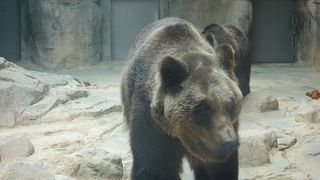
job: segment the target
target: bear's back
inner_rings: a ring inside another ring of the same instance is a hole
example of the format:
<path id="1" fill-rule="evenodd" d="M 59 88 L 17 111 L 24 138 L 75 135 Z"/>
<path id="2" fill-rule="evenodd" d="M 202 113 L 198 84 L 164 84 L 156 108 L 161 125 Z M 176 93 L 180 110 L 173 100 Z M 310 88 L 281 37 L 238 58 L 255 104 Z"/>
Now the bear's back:
<path id="1" fill-rule="evenodd" d="M 206 49 L 207 52 L 213 53 L 212 49 L 200 32 L 196 27 L 187 21 L 174 17 L 170 17 L 152 23 L 145 27 L 138 35 L 136 39 L 132 45 L 127 59 L 131 64 L 131 61 L 135 61 L 138 59 L 142 59 L 138 56 L 142 56 L 145 57 L 141 60 L 151 61 L 149 60 L 158 60 L 164 55 L 176 54 L 180 51 L 190 50 L 196 46 L 201 49 Z M 161 57 L 158 57 L 159 53 Z"/>
<path id="2" fill-rule="evenodd" d="M 250 82 L 251 61 L 249 55 L 249 41 L 245 34 L 238 28 L 232 25 L 224 24 L 226 25 L 211 24 L 205 27 L 203 32 L 207 39 L 214 48 L 222 44 L 230 44 L 235 51 L 235 63 L 234 61 L 235 67 L 235 73 L 239 83 L 240 88 L 244 96 L 248 94 L 250 91 L 249 80 Z M 211 37 L 210 34 L 214 36 L 215 37 Z"/>

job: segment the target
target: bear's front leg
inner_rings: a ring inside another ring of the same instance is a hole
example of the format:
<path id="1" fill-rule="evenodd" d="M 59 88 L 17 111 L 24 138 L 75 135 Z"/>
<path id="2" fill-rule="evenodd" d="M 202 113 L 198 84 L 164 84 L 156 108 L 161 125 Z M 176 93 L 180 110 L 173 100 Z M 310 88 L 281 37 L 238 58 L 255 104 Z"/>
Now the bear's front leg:
<path id="1" fill-rule="evenodd" d="M 133 157 L 133 166 L 131 174 L 131 180 L 180 180 L 179 173 L 181 169 L 182 157 L 183 155 L 181 146 L 179 141 L 165 134 L 158 129 L 155 129 L 151 121 L 152 120 L 148 110 L 145 110 L 143 106 L 136 107 L 144 103 L 137 103 L 134 108 L 137 108 L 132 115 L 130 131 L 130 136 L 131 146 Z"/>
<path id="2" fill-rule="evenodd" d="M 182 154 L 179 146 L 177 141 L 165 135 L 158 134 L 153 128 L 141 129 L 141 125 L 138 131 L 132 131 L 131 139 L 131 143 L 133 155 L 132 180 L 180 180 L 179 173 L 181 168 Z"/>
<path id="3" fill-rule="evenodd" d="M 217 163 L 204 166 L 198 166 L 194 168 L 195 178 L 195 180 L 238 180 L 238 151 L 235 151 L 228 160 L 222 163 Z"/>

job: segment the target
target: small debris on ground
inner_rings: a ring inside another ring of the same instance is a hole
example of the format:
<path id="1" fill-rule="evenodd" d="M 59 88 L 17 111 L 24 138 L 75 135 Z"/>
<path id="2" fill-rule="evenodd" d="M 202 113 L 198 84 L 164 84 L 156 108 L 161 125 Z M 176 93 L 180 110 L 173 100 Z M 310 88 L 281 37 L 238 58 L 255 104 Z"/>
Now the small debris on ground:
<path id="1" fill-rule="evenodd" d="M 306 95 L 310 97 L 312 99 L 316 99 L 316 100 L 320 99 L 320 94 L 319 90 L 315 89 L 310 92 L 307 92 Z"/>
<path id="2" fill-rule="evenodd" d="M 78 78 L 74 77 L 74 80 L 81 84 L 82 84 L 80 80 Z"/>
<path id="3" fill-rule="evenodd" d="M 91 86 L 91 83 L 87 81 L 85 81 L 84 84 L 86 87 Z"/>

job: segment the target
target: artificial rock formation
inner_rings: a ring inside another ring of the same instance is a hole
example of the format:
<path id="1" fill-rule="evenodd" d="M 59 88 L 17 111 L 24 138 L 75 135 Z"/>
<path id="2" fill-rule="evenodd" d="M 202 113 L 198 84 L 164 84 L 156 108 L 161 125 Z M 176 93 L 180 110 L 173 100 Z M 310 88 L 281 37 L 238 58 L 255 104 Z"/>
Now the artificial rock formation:
<path id="1" fill-rule="evenodd" d="M 66 75 L 59 75 L 48 73 L 33 71 L 29 71 L 10 62 L 0 57 L 0 108 L 2 112 L 0 114 L 0 127 L 11 127 L 20 124 L 36 124 L 45 122 L 64 121 L 69 121 L 79 116 L 96 117 L 101 116 L 116 111 L 122 110 L 116 99 L 111 96 L 108 91 L 84 87 L 82 83 L 74 77 Z M 69 113 L 68 109 L 73 109 L 75 113 Z"/>
<path id="2" fill-rule="evenodd" d="M 187 20 L 191 22 L 195 25 L 202 29 L 206 26 L 213 23 L 222 24 L 228 23 L 234 25 L 238 27 L 247 34 L 251 31 L 250 30 L 252 19 L 252 4 L 251 0 L 199 0 L 195 1 L 189 0 L 161 0 L 161 16 L 164 17 L 174 16 L 182 18 Z"/>
<path id="3" fill-rule="evenodd" d="M 104 59 L 110 58 L 109 43 L 110 39 L 106 38 L 110 32 L 110 28 L 107 28 L 109 21 L 107 13 L 109 8 L 108 1 L 88 0 L 72 0 L 62 1 L 48 0 L 44 1 L 38 0 L 28 0 L 22 2 L 23 12 L 23 24 L 22 29 L 23 33 L 22 54 L 22 59 L 30 61 L 47 69 L 67 69 L 86 66 L 95 64 Z"/>
<path id="4" fill-rule="evenodd" d="M 298 35 L 298 45 L 297 43 L 298 60 L 305 62 L 309 66 L 314 68 L 315 70 L 320 71 L 320 32 L 319 34 L 320 28 L 320 0 L 297 0 L 297 19 L 298 25 L 297 29 Z"/>

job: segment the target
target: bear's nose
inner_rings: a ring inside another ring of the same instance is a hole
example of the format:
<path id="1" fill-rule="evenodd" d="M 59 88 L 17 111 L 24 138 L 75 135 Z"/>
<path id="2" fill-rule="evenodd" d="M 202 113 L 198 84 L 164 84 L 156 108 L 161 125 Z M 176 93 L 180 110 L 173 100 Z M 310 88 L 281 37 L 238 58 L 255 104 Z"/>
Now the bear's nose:
<path id="1" fill-rule="evenodd" d="M 233 139 L 226 142 L 222 144 L 223 150 L 226 152 L 233 152 L 239 145 L 239 139 L 237 138 L 235 139 Z"/>

